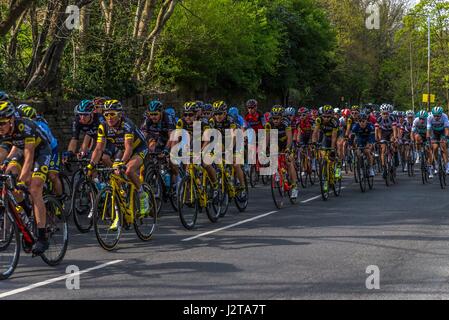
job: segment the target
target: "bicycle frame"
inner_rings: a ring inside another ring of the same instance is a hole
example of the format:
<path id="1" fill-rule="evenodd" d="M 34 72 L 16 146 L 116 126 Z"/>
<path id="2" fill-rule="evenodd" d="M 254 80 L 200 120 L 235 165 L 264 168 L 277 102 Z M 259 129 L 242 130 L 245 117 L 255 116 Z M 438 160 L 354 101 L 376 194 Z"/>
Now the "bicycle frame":
<path id="1" fill-rule="evenodd" d="M 127 223 L 132 223 L 134 220 L 134 196 L 136 188 L 133 183 L 121 176 L 113 173 L 110 177 L 109 185 L 111 186 L 112 190 L 112 206 L 114 209 L 117 203 L 121 212 L 125 212 L 125 219 Z M 125 198 L 126 195 L 124 191 L 121 187 L 122 183 L 131 187 L 129 191 L 130 195 L 130 199 L 128 204 Z M 104 219 L 106 215 L 107 210 L 106 205 L 108 202 L 106 197 L 103 208 L 102 213 L 102 219 Z M 114 221 L 117 217 L 115 216 L 110 218 Z M 113 210 L 114 214 L 117 211 Z"/>

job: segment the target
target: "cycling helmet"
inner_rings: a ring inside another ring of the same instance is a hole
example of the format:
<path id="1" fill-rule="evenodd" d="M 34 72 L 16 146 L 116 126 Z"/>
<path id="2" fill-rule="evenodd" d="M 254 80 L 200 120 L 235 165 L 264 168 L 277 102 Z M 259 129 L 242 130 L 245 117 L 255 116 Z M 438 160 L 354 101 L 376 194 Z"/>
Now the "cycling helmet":
<path id="1" fill-rule="evenodd" d="M 105 101 L 104 106 L 104 110 L 107 111 L 123 111 L 123 107 L 120 101 L 113 99 L 111 100 L 109 100 Z"/>
<path id="2" fill-rule="evenodd" d="M 415 114 L 414 113 L 412 110 L 407 110 L 406 113 L 407 118 L 408 117 L 412 117 L 413 115 L 413 118 Z"/>
<path id="3" fill-rule="evenodd" d="M 237 118 L 239 115 L 239 109 L 238 111 L 237 107 L 231 107 L 228 112 L 229 115 L 235 118 Z"/>
<path id="4" fill-rule="evenodd" d="M 257 100 L 253 99 L 251 99 L 246 102 L 246 107 L 252 107 L 257 108 L 258 104 Z"/>
<path id="5" fill-rule="evenodd" d="M 342 111 L 342 115 L 345 117 L 349 117 L 351 114 L 351 110 L 347 109 L 345 109 Z"/>
<path id="6" fill-rule="evenodd" d="M 213 108 L 211 104 L 207 103 L 206 102 L 203 106 L 203 111 L 206 112 L 211 112 Z"/>
<path id="7" fill-rule="evenodd" d="M 196 103 L 194 102 L 186 102 L 183 106 L 184 113 L 185 112 L 194 112 L 196 107 Z"/>
<path id="8" fill-rule="evenodd" d="M 382 104 L 380 108 L 380 111 L 383 112 L 392 112 L 389 110 L 391 110 L 389 105 L 387 104 Z"/>
<path id="9" fill-rule="evenodd" d="M 90 100 L 84 99 L 86 100 L 82 100 L 75 108 L 75 114 L 90 114 L 94 112 L 95 108 L 94 102 L 91 100 Z"/>
<path id="10" fill-rule="evenodd" d="M 98 107 L 102 107 L 104 106 L 104 102 L 108 100 L 110 100 L 110 98 L 106 97 L 96 97 L 92 100 L 94 104 L 94 105 Z"/>
<path id="11" fill-rule="evenodd" d="M 319 115 L 323 114 L 323 107 L 320 107 L 318 110 L 318 114 L 321 114 Z"/>
<path id="12" fill-rule="evenodd" d="M 22 104 L 17 107 L 17 110 L 21 116 L 26 118 L 33 119 L 37 116 L 37 110 L 34 108 L 26 104 Z"/>
<path id="13" fill-rule="evenodd" d="M 334 112 L 332 106 L 328 105 L 326 105 L 322 107 L 322 113 L 328 115 L 334 114 L 332 113 Z"/>
<path id="14" fill-rule="evenodd" d="M 202 101 L 195 101 L 196 105 L 196 107 L 197 111 L 198 111 L 202 110 L 204 106 L 204 102 Z"/>
<path id="15" fill-rule="evenodd" d="M 271 116 L 283 116 L 284 112 L 284 108 L 280 105 L 276 105 L 274 106 L 273 106 L 270 113 L 271 113 Z"/>
<path id="16" fill-rule="evenodd" d="M 442 107 L 438 106 L 437 106 L 433 108 L 432 111 L 432 115 L 435 116 L 440 116 L 442 115 L 444 111 Z"/>
<path id="17" fill-rule="evenodd" d="M 359 119 L 362 120 L 368 120 L 368 116 L 367 113 L 363 112 L 361 112 L 359 116 Z"/>
<path id="18" fill-rule="evenodd" d="M 351 107 L 351 111 L 359 111 L 360 113 L 360 106 L 358 105 L 354 105 Z"/>
<path id="19" fill-rule="evenodd" d="M 214 113 L 221 112 L 226 112 L 227 110 L 227 104 L 223 101 L 218 101 L 213 104 L 213 111 Z"/>
<path id="20" fill-rule="evenodd" d="M 318 110 L 314 109 L 312 109 L 311 112 L 312 117 L 317 117 L 318 115 Z"/>
<path id="21" fill-rule="evenodd" d="M 14 106 L 11 102 L 7 101 L 4 101 L 0 102 L 0 118 L 9 118 L 14 115 L 14 114 L 16 110 Z"/>
<path id="22" fill-rule="evenodd" d="M 421 119 L 427 119 L 428 117 L 428 112 L 424 110 L 422 110 L 418 112 L 417 116 Z"/>
<path id="23" fill-rule="evenodd" d="M 298 114 L 307 114 L 309 112 L 308 108 L 304 107 L 300 107 L 298 110 Z"/>
<path id="24" fill-rule="evenodd" d="M 0 101 L 7 101 L 9 100 L 9 96 L 6 92 L 2 91 L 0 91 Z"/>
<path id="25" fill-rule="evenodd" d="M 334 113 L 339 114 L 340 114 L 340 111 L 342 111 L 338 108 L 334 108 Z"/>
<path id="26" fill-rule="evenodd" d="M 296 113 L 296 111 L 294 107 L 289 107 L 285 109 L 285 116 L 294 116 Z"/>
<path id="27" fill-rule="evenodd" d="M 150 112 L 161 112 L 163 108 L 163 103 L 161 101 L 157 100 L 154 100 L 149 102 L 147 111 Z"/>

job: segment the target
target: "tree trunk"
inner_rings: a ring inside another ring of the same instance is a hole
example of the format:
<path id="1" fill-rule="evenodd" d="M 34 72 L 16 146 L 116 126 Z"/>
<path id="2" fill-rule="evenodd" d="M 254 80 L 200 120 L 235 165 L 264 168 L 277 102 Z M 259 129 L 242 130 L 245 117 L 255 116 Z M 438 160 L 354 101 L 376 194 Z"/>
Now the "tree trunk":
<path id="1" fill-rule="evenodd" d="M 7 16 L 5 20 L 0 22 L 0 37 L 4 37 L 6 35 L 16 22 L 22 15 L 36 0 L 20 0 L 19 2 L 15 1 L 11 2 L 12 6 L 8 16 Z"/>
<path id="2" fill-rule="evenodd" d="M 113 31 L 113 27 L 112 23 L 113 19 L 114 1 L 115 0 L 109 0 L 109 4 L 107 4 L 105 0 L 102 0 L 101 3 L 102 12 L 105 18 L 105 33 L 108 38 L 112 35 Z"/>
<path id="3" fill-rule="evenodd" d="M 140 20 L 138 29 L 137 38 L 140 39 L 144 38 L 147 35 L 150 21 L 151 21 L 156 4 L 156 0 L 146 0 L 145 3 L 144 9 Z"/>
<path id="4" fill-rule="evenodd" d="M 140 71 L 141 67 L 144 63 L 147 58 L 148 52 L 148 47 L 155 37 L 157 37 L 162 30 L 168 20 L 171 16 L 174 10 L 177 0 L 165 0 L 159 12 L 156 22 L 155 26 L 151 32 L 146 38 L 141 47 L 140 53 L 137 59 L 135 66 L 135 74 L 139 80 L 140 76 Z"/>
<path id="5" fill-rule="evenodd" d="M 55 34 L 39 65 L 26 86 L 26 91 L 34 89 L 47 92 L 51 89 L 56 88 L 58 76 L 59 76 L 59 67 L 66 44 L 72 33 L 73 29 L 68 29 L 65 22 L 64 15 L 66 14 L 60 14 Z M 94 0 L 79 0 L 76 4 L 80 9 Z M 63 7 L 67 6 L 67 0 L 63 0 Z"/>
<path id="6" fill-rule="evenodd" d="M 145 3 L 145 0 L 138 0 L 138 2 L 134 19 L 133 36 L 134 39 L 136 39 L 138 34 L 138 30 L 142 15 Z"/>

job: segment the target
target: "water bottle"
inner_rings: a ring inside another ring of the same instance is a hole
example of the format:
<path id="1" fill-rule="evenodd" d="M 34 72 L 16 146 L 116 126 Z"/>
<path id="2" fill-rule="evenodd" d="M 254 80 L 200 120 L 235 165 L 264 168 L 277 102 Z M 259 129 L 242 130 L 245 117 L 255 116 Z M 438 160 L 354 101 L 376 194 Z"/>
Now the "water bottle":
<path id="1" fill-rule="evenodd" d="M 164 169 L 161 172 L 162 177 L 165 185 L 167 189 L 170 187 L 171 181 L 171 177 L 168 171 Z"/>

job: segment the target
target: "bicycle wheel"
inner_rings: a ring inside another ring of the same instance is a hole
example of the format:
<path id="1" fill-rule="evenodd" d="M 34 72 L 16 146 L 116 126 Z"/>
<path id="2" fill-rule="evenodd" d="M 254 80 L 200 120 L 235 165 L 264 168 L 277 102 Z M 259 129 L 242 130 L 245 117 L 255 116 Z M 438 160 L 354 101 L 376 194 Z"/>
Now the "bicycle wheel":
<path id="1" fill-rule="evenodd" d="M 74 221 L 77 228 L 81 233 L 85 233 L 89 232 L 91 228 L 93 223 L 92 216 L 94 210 L 96 189 L 95 190 L 95 186 L 84 178 L 81 178 L 74 187 L 71 206 L 72 208 Z"/>
<path id="2" fill-rule="evenodd" d="M 341 174 L 339 178 L 336 178 L 335 175 L 336 169 L 338 165 L 339 164 L 334 164 L 334 168 L 331 170 L 330 174 L 334 177 L 333 190 L 334 194 L 336 197 L 340 196 L 341 192 L 341 187 L 342 181 Z M 354 170 L 355 172 L 355 168 L 354 166 Z"/>
<path id="3" fill-rule="evenodd" d="M 329 186 L 328 181 L 329 181 L 328 177 L 327 162 L 323 163 L 325 161 L 321 160 L 319 162 L 319 173 L 318 173 L 320 184 L 320 189 L 323 201 L 327 201 L 329 197 Z"/>
<path id="4" fill-rule="evenodd" d="M 440 185 L 441 189 L 445 189 L 445 167 L 444 169 L 442 158 L 440 154 L 438 156 L 438 173 Z"/>
<path id="5" fill-rule="evenodd" d="M 364 163 L 362 158 L 358 156 L 356 159 L 356 166 L 355 173 L 359 182 L 359 185 L 362 193 L 364 193 L 366 190 L 366 184 L 367 182 L 365 178 L 365 169 Z"/>
<path id="6" fill-rule="evenodd" d="M 220 218 L 221 206 L 219 197 L 218 195 L 215 199 L 213 198 L 214 190 L 209 180 L 208 180 L 205 187 L 206 189 L 207 198 L 206 213 L 208 218 L 212 223 L 216 223 L 219 219 Z"/>
<path id="7" fill-rule="evenodd" d="M 147 194 L 148 198 L 148 211 L 142 215 L 140 209 L 140 205 L 139 196 L 138 192 L 135 192 L 134 202 L 135 202 L 134 209 L 135 207 L 134 220 L 134 229 L 136 233 L 140 240 L 145 241 L 149 241 L 152 237 L 157 225 L 157 205 L 153 191 L 147 183 L 143 183 L 142 188 L 143 192 Z"/>
<path id="8" fill-rule="evenodd" d="M 257 172 L 256 167 L 253 163 L 251 166 L 250 164 L 249 178 L 250 184 L 252 188 L 255 188 L 257 185 L 259 180 L 259 176 Z"/>
<path id="9" fill-rule="evenodd" d="M 220 205 L 220 217 L 224 217 L 228 211 L 230 199 L 228 190 L 227 183 L 224 179 L 226 179 L 226 173 L 222 174 L 221 172 L 218 172 L 217 175 L 219 190 L 218 200 Z"/>
<path id="10" fill-rule="evenodd" d="M 179 187 L 178 198 L 178 210 L 180 218 L 182 224 L 186 229 L 190 230 L 194 228 L 197 220 L 199 209 L 198 193 L 194 184 L 193 178 L 187 175 L 181 180 Z"/>
<path id="11" fill-rule="evenodd" d="M 396 184 L 397 180 L 396 179 L 396 170 L 397 170 L 395 165 L 393 161 L 394 161 L 393 159 L 392 162 L 390 164 L 390 178 L 392 183 L 395 184 Z"/>
<path id="12" fill-rule="evenodd" d="M 248 184 L 245 176 L 244 179 L 244 189 L 245 195 L 242 195 L 242 193 L 236 195 L 234 199 L 234 201 L 239 212 L 241 212 L 245 211 L 248 205 L 248 197 L 249 193 Z M 240 184 L 238 179 L 234 177 L 234 186 L 236 186 L 236 188 L 239 188 Z"/>
<path id="13" fill-rule="evenodd" d="M 41 256 L 42 260 L 49 265 L 52 266 L 58 265 L 63 259 L 66 253 L 68 244 L 68 225 L 61 203 L 53 196 L 47 195 L 43 197 L 47 213 L 46 216 L 46 231 L 48 236 L 49 248 Z"/>
<path id="14" fill-rule="evenodd" d="M 157 169 L 151 169 L 146 173 L 144 181 L 151 186 L 152 191 L 153 190 L 156 203 L 157 213 L 160 217 L 163 198 L 163 185 L 164 183 Z"/>
<path id="15" fill-rule="evenodd" d="M 5 211 L 5 209 L 3 206 L 0 213 L 0 280 L 4 280 L 8 278 L 13 274 L 15 269 L 17 266 L 20 256 L 20 234 L 18 229 L 15 223 L 13 218 L 9 212 Z"/>
<path id="16" fill-rule="evenodd" d="M 310 180 L 310 163 L 308 163 L 305 156 L 301 154 L 299 164 L 298 163 L 297 177 L 300 182 L 302 188 L 307 188 L 308 184 L 308 180 Z"/>
<path id="17" fill-rule="evenodd" d="M 99 243 L 102 248 L 108 251 L 114 250 L 118 243 L 122 232 L 123 218 L 119 206 L 116 201 L 117 197 L 110 186 L 107 187 L 98 193 L 94 206 L 93 224 L 96 236 Z"/>
<path id="18" fill-rule="evenodd" d="M 283 208 L 284 202 L 284 197 L 283 182 L 280 175 L 278 171 L 273 174 L 273 175 L 271 179 L 271 189 L 272 197 L 276 207 L 279 209 Z"/>
<path id="19" fill-rule="evenodd" d="M 420 164 L 421 170 L 421 174 L 422 182 L 424 185 L 427 184 L 428 180 L 428 176 L 427 159 L 425 158 L 425 154 L 423 151 L 420 156 L 421 159 Z"/>
<path id="20" fill-rule="evenodd" d="M 72 182 L 70 178 L 64 173 L 59 171 L 59 175 L 61 182 L 63 190 L 63 199 L 62 204 L 64 212 L 67 218 L 68 219 L 72 213 L 71 202 L 72 204 L 72 193 L 73 195 L 72 188 Z"/>

